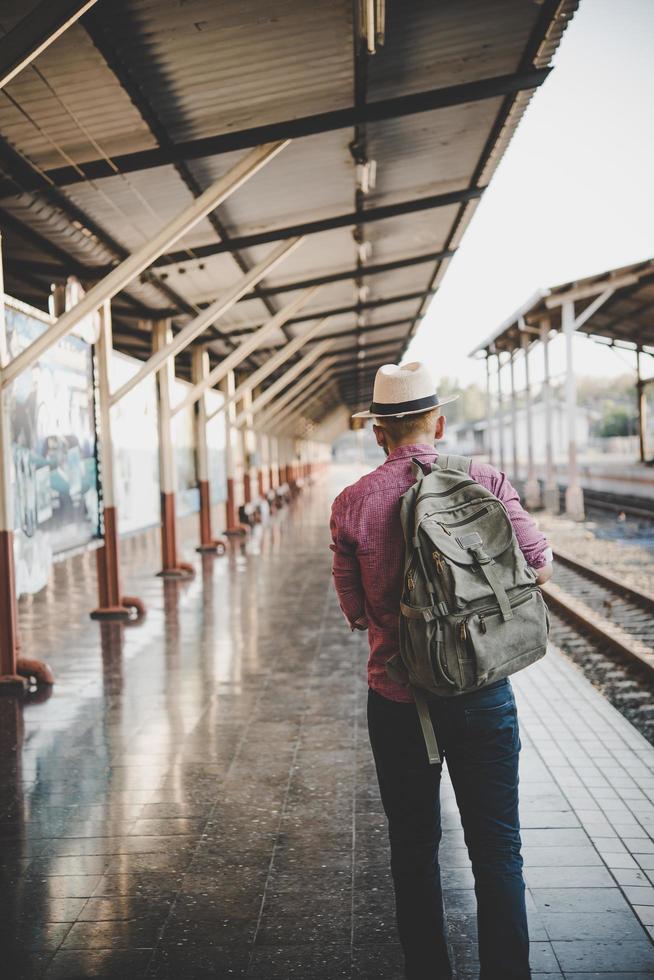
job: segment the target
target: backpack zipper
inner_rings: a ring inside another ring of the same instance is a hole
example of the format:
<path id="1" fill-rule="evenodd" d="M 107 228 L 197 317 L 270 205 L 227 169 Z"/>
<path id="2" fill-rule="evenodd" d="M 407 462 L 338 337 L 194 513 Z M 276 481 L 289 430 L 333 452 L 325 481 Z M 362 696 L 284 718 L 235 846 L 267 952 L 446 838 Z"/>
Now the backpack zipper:
<path id="1" fill-rule="evenodd" d="M 476 480 L 469 480 L 461 481 L 446 491 L 436 492 L 430 492 L 419 495 L 416 500 L 415 505 L 416 506 L 423 500 L 429 498 L 440 498 L 452 495 L 460 489 L 467 486 L 475 484 Z"/>
<path id="2" fill-rule="evenodd" d="M 481 632 L 487 632 L 487 626 L 485 622 L 485 617 L 499 614 L 501 611 L 498 604 L 493 604 L 481 608 L 467 615 L 465 618 L 466 624 L 469 619 L 476 617 L 483 621 L 483 629 L 480 625 Z M 513 609 L 530 600 L 534 593 L 539 590 L 537 586 L 530 589 L 528 593 L 517 598 L 517 600 L 509 601 L 510 606 Z"/>
<path id="3" fill-rule="evenodd" d="M 434 562 L 438 574 L 441 575 L 443 574 L 444 568 L 445 563 L 442 557 L 438 551 L 434 551 L 432 554 L 432 559 Z"/>
<path id="4" fill-rule="evenodd" d="M 485 515 L 489 512 L 489 507 L 484 507 L 474 515 L 470 515 L 467 517 L 458 521 L 445 524 L 442 522 L 436 522 L 446 533 L 451 535 L 451 533 L 448 529 L 462 526 L 472 522 Z"/>

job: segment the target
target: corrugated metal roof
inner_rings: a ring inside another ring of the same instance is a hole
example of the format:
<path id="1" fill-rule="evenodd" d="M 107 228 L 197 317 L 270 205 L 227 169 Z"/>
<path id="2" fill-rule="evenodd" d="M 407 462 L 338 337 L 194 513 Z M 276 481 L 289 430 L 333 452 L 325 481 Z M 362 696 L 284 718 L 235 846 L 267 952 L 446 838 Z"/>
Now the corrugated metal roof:
<path id="1" fill-rule="evenodd" d="M 373 58 L 357 53 L 351 0 L 316 3 L 306 0 L 198 0 L 163 4 L 158 0 L 115 0 L 96 6 L 13 81 L 0 100 L 0 126 L 6 142 L 0 149 L 0 166 L 19 190 L 34 172 L 141 151 L 353 106 L 356 98 L 370 102 L 502 76 L 548 64 L 577 0 L 496 0 L 388 0 L 386 44 Z M 267 167 L 174 246 L 175 261 L 157 266 L 115 301 L 114 324 L 117 343 L 147 345 L 148 316 L 172 315 L 179 326 L 188 320 L 193 308 L 209 302 L 270 251 L 271 243 L 208 255 L 225 240 L 353 213 L 357 207 L 352 127 L 298 138 Z M 8 214 L 5 238 L 11 248 L 6 274 L 9 289 L 30 301 L 47 301 L 48 281 L 69 271 L 109 267 L 147 240 L 243 154 L 235 151 L 3 198 L 0 209 Z M 365 266 L 406 261 L 407 265 L 364 277 L 367 293 L 361 304 L 353 278 L 327 282 L 294 322 L 268 341 L 268 350 L 304 328 L 313 314 L 337 309 L 320 333 L 344 332 L 339 348 L 373 347 L 395 339 L 384 360 L 397 357 L 447 268 L 447 262 L 411 263 L 412 258 L 456 247 L 476 207 L 474 200 L 359 224 L 359 237 L 371 247 Z M 531 96 L 529 90 L 358 126 L 359 150 L 378 162 L 376 189 L 357 202 L 364 211 L 487 183 Z M 216 356 L 298 294 L 293 288 L 275 294 L 274 288 L 355 270 L 360 259 L 351 225 L 315 233 L 263 282 L 227 314 L 208 339 Z M 13 0 L 6 5 L 8 24 L 24 9 Z"/>

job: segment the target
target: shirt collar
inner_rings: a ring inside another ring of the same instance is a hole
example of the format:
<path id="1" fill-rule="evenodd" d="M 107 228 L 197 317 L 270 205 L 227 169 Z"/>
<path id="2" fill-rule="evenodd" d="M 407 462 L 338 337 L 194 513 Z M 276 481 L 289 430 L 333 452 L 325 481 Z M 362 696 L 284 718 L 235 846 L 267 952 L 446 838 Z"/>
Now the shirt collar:
<path id="1" fill-rule="evenodd" d="M 400 446 L 390 452 L 385 461 L 386 462 L 408 457 L 415 456 L 433 455 L 438 456 L 437 448 L 432 444 L 421 443 L 419 444 L 410 444 Z"/>

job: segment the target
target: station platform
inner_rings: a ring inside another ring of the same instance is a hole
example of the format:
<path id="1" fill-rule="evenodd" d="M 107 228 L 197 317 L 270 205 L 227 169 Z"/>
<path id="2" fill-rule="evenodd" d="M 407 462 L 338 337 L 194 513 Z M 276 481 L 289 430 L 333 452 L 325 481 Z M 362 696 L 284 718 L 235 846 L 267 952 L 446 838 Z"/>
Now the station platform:
<path id="1" fill-rule="evenodd" d="M 157 579 L 158 541 L 155 530 L 122 542 L 125 588 L 143 598 L 149 611 L 141 625 L 97 624 L 87 617 L 95 601 L 94 557 L 88 553 L 56 566 L 50 588 L 20 604 L 23 649 L 51 663 L 58 681 L 48 700 L 21 708 L 1 700 L 0 893 L 3 976 L 11 980 L 71 980 L 75 978 L 284 978 L 399 980 L 403 975 L 396 935 L 385 827 L 366 730 L 366 635 L 347 632 L 331 585 L 327 519 L 330 500 L 357 473 L 337 467 L 245 541 L 232 541 L 224 558 L 200 557 L 193 552 L 195 525 L 185 522 L 181 537 L 198 575 L 185 583 Z M 554 648 L 544 660 L 514 678 L 522 735 L 521 779 L 523 840 L 535 980 L 634 980 L 654 975 L 654 750 Z M 473 882 L 451 787 L 444 778 L 442 871 L 451 942 L 459 980 L 477 977 Z"/>

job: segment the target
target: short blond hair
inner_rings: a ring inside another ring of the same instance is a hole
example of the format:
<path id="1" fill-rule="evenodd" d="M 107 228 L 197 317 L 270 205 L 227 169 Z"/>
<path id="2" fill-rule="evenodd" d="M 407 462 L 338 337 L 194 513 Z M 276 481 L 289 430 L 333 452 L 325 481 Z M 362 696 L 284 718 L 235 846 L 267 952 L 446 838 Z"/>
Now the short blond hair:
<path id="1" fill-rule="evenodd" d="M 388 433 L 393 443 L 401 442 L 414 435 L 421 434 L 428 429 L 435 429 L 436 423 L 441 413 L 437 407 L 427 411 L 401 417 L 376 417 L 375 422 Z"/>

